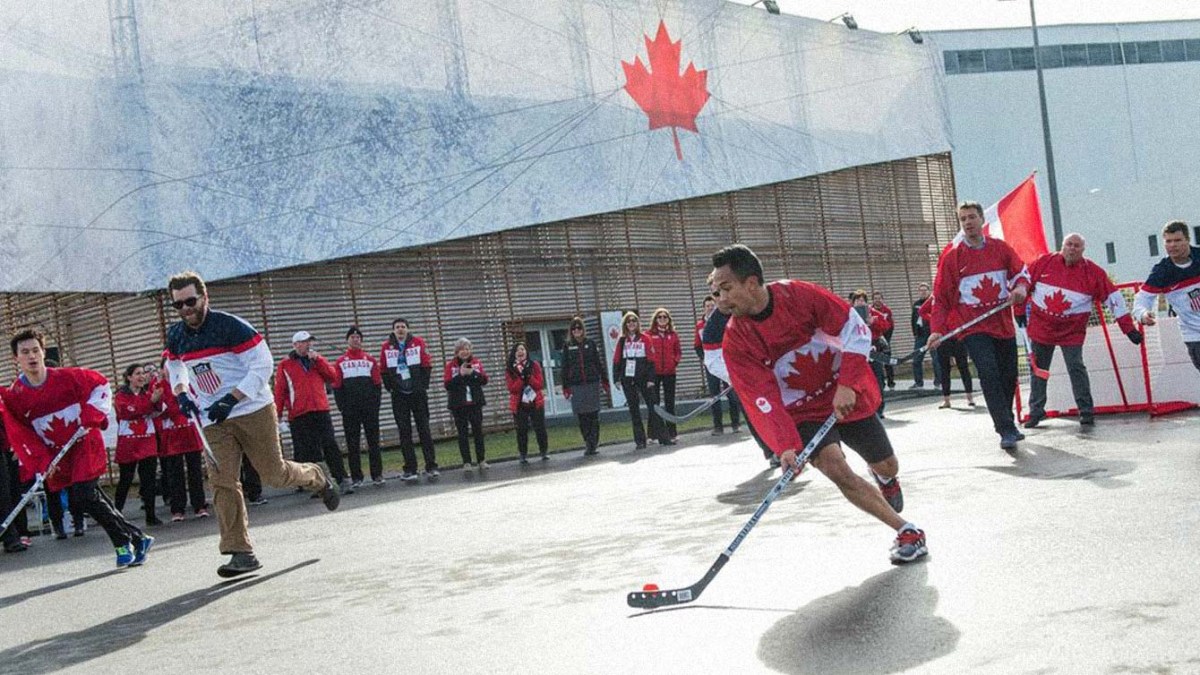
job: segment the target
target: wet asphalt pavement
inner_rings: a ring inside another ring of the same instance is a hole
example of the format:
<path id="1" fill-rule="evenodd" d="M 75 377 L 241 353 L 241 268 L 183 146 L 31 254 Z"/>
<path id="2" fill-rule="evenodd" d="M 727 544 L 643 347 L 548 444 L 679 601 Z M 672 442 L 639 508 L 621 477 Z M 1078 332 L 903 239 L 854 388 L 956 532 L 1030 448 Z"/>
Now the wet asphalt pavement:
<path id="1" fill-rule="evenodd" d="M 1015 457 L 1000 450 L 984 408 L 947 410 L 918 401 L 889 407 L 887 426 L 899 456 L 909 518 L 927 531 L 931 554 L 925 562 L 895 568 L 887 561 L 892 532 L 847 504 L 829 481 L 810 471 L 781 496 L 699 600 L 687 606 L 642 613 L 625 606 L 625 594 L 651 581 L 666 589 L 696 582 L 753 511 L 776 478 L 748 436 L 686 435 L 678 447 L 635 453 L 631 446 L 607 447 L 596 460 L 569 453 L 523 470 L 513 462 L 497 463 L 483 475 L 448 470 L 436 484 L 368 486 L 331 515 L 306 495 L 276 492 L 268 505 L 251 508 L 252 529 L 263 570 L 230 583 L 217 578 L 216 522 L 197 520 L 155 528 L 158 543 L 144 568 L 118 572 L 101 531 L 65 541 L 36 539 L 30 552 L 0 556 L 0 673 L 185 671 L 191 672 L 618 673 L 1200 673 L 1195 582 L 1200 576 L 1200 445 L 1196 442 L 1200 413 L 1183 413 L 1151 421 L 1142 415 L 1100 418 L 1094 431 L 1082 432 L 1074 420 L 1049 421 L 1023 441 Z"/>

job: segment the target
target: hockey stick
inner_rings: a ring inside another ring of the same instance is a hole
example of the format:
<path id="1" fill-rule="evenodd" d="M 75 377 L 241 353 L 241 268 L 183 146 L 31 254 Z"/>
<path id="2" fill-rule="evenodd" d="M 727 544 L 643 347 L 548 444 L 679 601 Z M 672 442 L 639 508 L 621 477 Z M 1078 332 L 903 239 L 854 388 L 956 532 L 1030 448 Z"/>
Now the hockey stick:
<path id="1" fill-rule="evenodd" d="M 1003 310 L 1011 307 L 1011 302 L 1005 302 L 953 330 L 948 332 L 940 337 L 939 343 L 952 338 Z M 871 357 L 872 361 L 886 365 L 899 365 L 918 358 L 923 358 L 925 353 L 934 348 L 927 344 L 926 345 L 899 359 L 891 358 Z"/>
<path id="2" fill-rule="evenodd" d="M 675 415 L 669 412 L 660 404 L 656 404 L 654 407 L 655 412 L 665 421 L 672 424 L 679 424 L 700 414 L 714 405 L 732 389 L 732 385 L 726 384 L 722 390 L 715 396 L 705 400 L 702 404 L 685 414 L 680 416 Z"/>
<path id="3" fill-rule="evenodd" d="M 0 525 L 0 532 L 4 532 L 33 498 L 34 494 L 40 490 L 45 482 L 46 476 L 53 472 L 60 461 L 75 444 L 88 433 L 88 428 L 80 427 L 52 460 L 44 473 L 38 473 L 32 486 L 26 492 L 15 507 Z"/>
<path id="4" fill-rule="evenodd" d="M 796 474 L 805 467 L 805 463 L 837 421 L 836 414 L 831 414 L 796 458 L 797 469 L 788 468 L 768 493 L 766 497 L 729 546 L 719 556 L 702 579 L 690 586 L 683 588 L 663 591 L 655 589 L 628 593 L 627 602 L 629 606 L 644 609 L 653 609 L 690 602 L 698 598 L 703 591 L 733 555 L 736 550 L 779 494 L 786 488 Z"/>
<path id="5" fill-rule="evenodd" d="M 220 471 L 219 465 L 204 432 L 202 424 L 197 414 L 193 413 L 190 418 L 196 429 L 202 441 L 205 456 L 212 465 L 215 470 Z"/>

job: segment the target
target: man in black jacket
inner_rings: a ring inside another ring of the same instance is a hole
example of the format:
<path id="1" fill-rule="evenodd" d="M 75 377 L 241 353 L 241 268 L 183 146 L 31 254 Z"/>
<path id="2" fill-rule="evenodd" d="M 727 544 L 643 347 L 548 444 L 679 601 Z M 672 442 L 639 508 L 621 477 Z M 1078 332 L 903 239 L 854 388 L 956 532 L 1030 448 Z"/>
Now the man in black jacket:
<path id="1" fill-rule="evenodd" d="M 426 476 L 435 479 L 439 474 L 429 422 L 428 390 L 432 367 L 432 361 L 425 343 L 421 338 L 409 333 L 407 320 L 399 317 L 393 321 L 392 332 L 382 346 L 380 360 L 383 383 L 392 396 L 392 410 L 399 432 L 402 452 L 405 463 L 401 479 L 407 481 L 417 481 L 417 461 L 412 440 L 412 424 L 415 423 L 422 447 Z"/>
<path id="2" fill-rule="evenodd" d="M 930 296 L 930 286 L 924 282 L 917 285 L 918 297 L 912 306 L 911 325 L 914 337 L 914 350 L 924 347 L 931 332 L 930 327 L 919 315 L 919 309 Z M 924 387 L 924 361 L 922 356 L 921 360 L 913 360 L 913 371 L 914 383 L 910 388 L 919 389 Z M 934 374 L 934 387 L 941 381 L 940 366 L 936 354 L 932 359 Z"/>

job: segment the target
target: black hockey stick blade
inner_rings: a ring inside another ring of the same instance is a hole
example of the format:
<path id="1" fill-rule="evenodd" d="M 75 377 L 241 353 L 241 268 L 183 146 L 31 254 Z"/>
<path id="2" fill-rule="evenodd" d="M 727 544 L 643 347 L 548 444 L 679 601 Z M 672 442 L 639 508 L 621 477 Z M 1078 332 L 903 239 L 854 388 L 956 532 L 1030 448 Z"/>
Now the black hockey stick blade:
<path id="1" fill-rule="evenodd" d="M 683 415 L 676 415 L 669 412 L 660 404 L 656 404 L 654 407 L 655 412 L 665 421 L 672 424 L 678 424 L 690 419 L 709 409 L 718 402 L 720 398 L 728 394 L 731 389 L 731 385 L 726 385 L 717 396 L 707 399 L 703 403 L 687 413 Z"/>
<path id="2" fill-rule="evenodd" d="M 685 588 L 669 590 L 630 592 L 627 597 L 627 602 L 630 607 L 642 609 L 656 609 L 669 606 L 682 604 L 696 600 L 729 559 L 729 555 L 723 552 L 716 560 L 701 580 L 691 586 Z"/>

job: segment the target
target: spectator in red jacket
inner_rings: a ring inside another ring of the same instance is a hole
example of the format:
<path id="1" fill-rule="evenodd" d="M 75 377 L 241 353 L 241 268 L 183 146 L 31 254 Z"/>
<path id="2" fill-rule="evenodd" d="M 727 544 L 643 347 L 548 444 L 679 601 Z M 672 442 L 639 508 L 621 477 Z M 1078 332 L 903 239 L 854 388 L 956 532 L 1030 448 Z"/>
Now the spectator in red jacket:
<path id="1" fill-rule="evenodd" d="M 509 392 L 510 409 L 514 416 L 520 460 L 522 465 L 528 464 L 527 454 L 529 429 L 531 425 L 535 433 L 542 461 L 549 460 L 544 407 L 544 374 L 540 363 L 529 358 L 527 347 L 523 342 L 517 342 L 509 351 L 506 368 L 506 385 Z"/>
<path id="2" fill-rule="evenodd" d="M 641 400 L 645 400 L 649 417 L 649 434 L 663 445 L 674 445 L 654 408 L 658 401 L 656 376 L 653 363 L 655 359 L 653 344 L 641 330 L 639 316 L 633 312 L 626 312 L 622 321 L 622 335 L 618 340 L 613 354 L 614 381 L 620 383 L 625 394 L 632 424 L 636 449 L 645 449 L 647 445 L 646 430 L 643 426 L 640 409 Z"/>
<path id="3" fill-rule="evenodd" d="M 330 476 L 339 484 L 343 495 L 354 492 L 347 478 L 339 447 L 336 441 L 326 386 L 335 382 L 337 375 L 329 362 L 311 347 L 315 339 L 308 331 L 301 330 L 292 336 L 293 350 L 278 365 L 275 376 L 274 396 L 281 434 L 291 430 L 295 461 L 318 463 L 323 457 L 328 467 Z M 286 410 L 287 422 L 282 421 Z"/>
<path id="4" fill-rule="evenodd" d="M 887 356 L 891 356 L 891 344 L 895 326 L 895 320 L 892 310 L 885 304 L 882 292 L 877 290 L 872 292 L 872 308 L 882 314 L 887 320 L 889 327 L 887 330 L 883 331 L 882 336 L 886 341 L 887 346 L 883 353 Z M 885 364 L 884 368 L 888 389 L 895 389 L 894 367 L 889 364 Z"/>
<path id="5" fill-rule="evenodd" d="M 886 352 L 887 339 L 883 337 L 891 331 L 892 325 L 887 316 L 882 312 L 869 305 L 866 290 L 858 289 L 850 294 L 849 298 L 853 308 L 868 325 L 871 331 L 872 357 L 869 362 L 881 393 L 879 406 L 876 412 L 880 418 L 884 417 L 884 401 L 882 396 L 885 380 L 885 368 L 876 358 L 883 357 Z"/>
<path id="6" fill-rule="evenodd" d="M 482 409 L 486 403 L 482 387 L 489 381 L 480 361 L 473 355 L 471 342 L 466 338 L 460 338 L 455 342 L 454 355 L 446 364 L 444 371 L 444 385 L 448 393 L 448 406 L 453 416 L 458 436 L 458 443 L 464 471 L 472 470 L 469 439 L 473 436 L 477 463 L 481 470 L 489 468 L 485 455 Z"/>
<path id="7" fill-rule="evenodd" d="M 184 521 L 189 498 L 195 516 L 199 518 L 210 517 L 204 485 L 202 450 L 203 446 L 199 431 L 189 418 L 183 414 L 175 397 L 170 394 L 170 384 L 165 371 L 159 364 L 147 363 L 143 367 L 151 379 L 149 386 L 162 391 L 165 406 L 163 412 L 154 418 L 156 434 L 158 438 L 158 451 L 163 478 L 160 484 L 172 515 L 172 522 Z"/>
<path id="8" fill-rule="evenodd" d="M 678 366 L 682 359 L 681 342 L 673 324 L 673 318 L 666 308 L 657 308 L 652 316 L 652 325 L 647 337 L 653 345 L 651 352 L 653 361 L 656 382 L 659 395 L 667 412 L 675 414 L 676 375 Z M 677 436 L 676 425 L 663 421 L 666 432 L 671 441 L 675 441 Z"/>
<path id="9" fill-rule="evenodd" d="M 147 387 L 147 378 L 141 364 L 132 364 L 123 371 L 124 385 L 117 390 L 114 402 L 118 427 L 115 457 L 119 467 L 119 478 L 115 493 L 114 503 L 118 511 L 122 511 L 135 475 L 139 478 L 139 496 L 142 500 L 147 526 L 161 525 L 162 521 L 155 516 L 155 493 L 157 473 L 157 441 L 155 431 L 154 417 L 164 410 L 163 391 L 159 388 Z"/>

